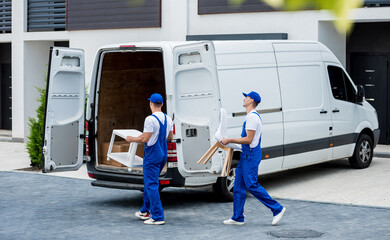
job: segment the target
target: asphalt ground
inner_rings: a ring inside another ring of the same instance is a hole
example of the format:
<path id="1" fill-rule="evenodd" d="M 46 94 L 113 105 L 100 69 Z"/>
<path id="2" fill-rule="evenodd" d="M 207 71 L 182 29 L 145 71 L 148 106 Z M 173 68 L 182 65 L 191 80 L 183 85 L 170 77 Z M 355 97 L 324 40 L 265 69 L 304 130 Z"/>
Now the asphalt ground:
<path id="1" fill-rule="evenodd" d="M 161 197 L 165 213 L 166 224 L 161 226 L 155 226 L 145 225 L 133 215 L 141 207 L 143 194 L 138 191 L 120 190 L 92 187 L 89 180 L 53 176 L 34 173 L 16 172 L 0 172 L 0 206 L 1 210 L 0 239 L 154 239 L 287 239 L 291 237 L 297 237 L 312 236 L 305 239 L 390 239 L 390 208 L 337 204 L 295 200 L 277 199 L 287 210 L 284 217 L 278 226 L 271 226 L 272 216 L 271 212 L 254 198 L 248 196 L 245 208 L 245 226 L 223 226 L 222 221 L 232 216 L 232 203 L 220 202 L 212 192 L 204 189 L 166 189 L 162 191 Z M 279 236 L 284 234 L 285 238 L 279 238 L 272 235 Z"/>
<path id="2" fill-rule="evenodd" d="M 390 170 L 390 146 L 380 145 L 375 149 L 377 153 L 382 153 L 383 158 L 376 157 L 369 168 L 360 170 L 351 169 L 345 159 L 259 177 L 260 181 L 270 194 L 288 209 L 279 226 L 271 226 L 272 216 L 269 210 L 255 199 L 248 195 L 245 211 L 246 218 L 244 226 L 224 226 L 222 221 L 232 216 L 232 203 L 223 203 L 213 194 L 210 187 L 194 189 L 182 189 L 172 188 L 164 189 L 161 195 L 166 217 L 166 226 L 147 226 L 133 216 L 142 204 L 142 193 L 138 191 L 119 190 L 92 187 L 84 166 L 75 172 L 44 174 L 37 172 L 17 171 L 30 166 L 24 143 L 0 142 L 0 240 L 15 239 L 171 239 L 227 239 L 231 238 L 250 239 L 300 239 L 365 239 L 390 239 L 390 178 L 388 174 Z"/>

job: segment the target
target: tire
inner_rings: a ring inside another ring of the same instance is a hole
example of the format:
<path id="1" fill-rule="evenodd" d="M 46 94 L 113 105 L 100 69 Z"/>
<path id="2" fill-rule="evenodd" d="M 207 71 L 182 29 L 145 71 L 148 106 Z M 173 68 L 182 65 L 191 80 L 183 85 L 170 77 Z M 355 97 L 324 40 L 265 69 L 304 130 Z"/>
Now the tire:
<path id="1" fill-rule="evenodd" d="M 358 169 L 362 169 L 366 168 L 371 164 L 373 156 L 373 141 L 369 136 L 365 134 L 361 134 L 359 137 L 357 142 L 355 148 L 353 156 L 349 158 L 350 167 Z"/>
<path id="2" fill-rule="evenodd" d="M 226 177 L 219 177 L 216 182 L 213 186 L 213 191 L 224 201 L 230 202 L 233 201 L 233 191 L 235 176 L 236 168 L 238 164 L 238 160 L 234 160 L 233 159 L 231 168 L 228 176 Z"/>

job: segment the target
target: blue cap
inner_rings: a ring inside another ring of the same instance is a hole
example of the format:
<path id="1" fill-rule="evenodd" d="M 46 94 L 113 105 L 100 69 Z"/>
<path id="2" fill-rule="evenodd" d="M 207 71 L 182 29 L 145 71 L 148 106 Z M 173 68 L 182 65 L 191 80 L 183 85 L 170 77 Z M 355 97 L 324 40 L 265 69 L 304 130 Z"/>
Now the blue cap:
<path id="1" fill-rule="evenodd" d="M 156 93 L 153 93 L 148 100 L 149 100 L 153 103 L 162 104 L 163 102 L 163 98 L 160 94 Z"/>
<path id="2" fill-rule="evenodd" d="M 251 92 L 247 94 L 245 93 L 242 94 L 246 97 L 248 96 L 253 99 L 256 103 L 260 103 L 261 102 L 261 98 L 259 94 L 257 93 L 258 92 L 252 91 Z"/>

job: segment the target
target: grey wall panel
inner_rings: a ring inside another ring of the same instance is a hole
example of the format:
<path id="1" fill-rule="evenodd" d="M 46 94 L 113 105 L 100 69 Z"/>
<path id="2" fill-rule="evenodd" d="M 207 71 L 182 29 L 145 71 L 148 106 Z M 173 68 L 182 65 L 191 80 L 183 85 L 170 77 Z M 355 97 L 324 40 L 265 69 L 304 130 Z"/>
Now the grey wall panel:
<path id="1" fill-rule="evenodd" d="M 272 11 L 276 10 L 275 9 L 269 6 L 262 1 L 260 0 L 247 0 L 241 5 L 233 5 L 229 4 L 229 0 L 198 0 L 198 14 L 205 14 L 228 13 L 251 12 Z"/>
<path id="2" fill-rule="evenodd" d="M 131 3 L 131 1 L 123 0 L 113 0 L 109 1 L 103 0 L 68 0 L 67 11 L 67 29 L 70 30 L 105 29 L 126 28 L 158 27 L 161 27 L 161 0 L 145 0 L 137 4 Z"/>

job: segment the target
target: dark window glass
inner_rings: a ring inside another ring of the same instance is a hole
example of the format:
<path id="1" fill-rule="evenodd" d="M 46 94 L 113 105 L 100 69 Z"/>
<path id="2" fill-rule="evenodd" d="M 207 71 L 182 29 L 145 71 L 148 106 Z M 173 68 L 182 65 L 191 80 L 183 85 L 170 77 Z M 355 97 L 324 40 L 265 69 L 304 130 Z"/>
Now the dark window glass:
<path id="1" fill-rule="evenodd" d="M 336 99 L 345 101 L 354 102 L 355 96 L 355 91 L 352 84 L 345 73 L 344 72 L 341 68 L 334 66 L 328 66 L 328 70 L 329 78 L 331 86 L 333 97 Z"/>
<path id="2" fill-rule="evenodd" d="M 355 102 L 355 94 L 356 96 L 355 90 L 352 84 L 347 76 L 344 71 L 342 71 L 345 83 L 346 88 L 347 98 L 346 100 L 350 102 Z"/>

